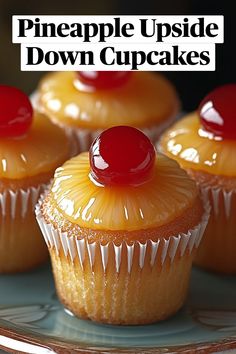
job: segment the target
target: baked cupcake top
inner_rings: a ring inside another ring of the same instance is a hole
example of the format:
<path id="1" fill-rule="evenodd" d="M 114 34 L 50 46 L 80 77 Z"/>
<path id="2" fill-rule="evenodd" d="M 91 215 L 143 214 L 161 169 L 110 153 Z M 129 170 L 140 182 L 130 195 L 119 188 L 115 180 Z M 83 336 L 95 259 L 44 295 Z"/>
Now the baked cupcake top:
<path id="1" fill-rule="evenodd" d="M 83 153 L 69 160 L 61 167 L 56 170 L 52 186 L 44 204 L 43 214 L 60 227 L 61 214 L 68 224 L 92 230 L 122 230 L 131 231 L 155 228 L 171 222 L 192 208 L 198 198 L 198 194 L 195 182 L 188 177 L 185 171 L 181 169 L 177 163 L 161 154 L 156 154 L 154 147 L 146 136 L 135 128 L 121 126 L 108 129 L 99 136 L 94 142 L 89 153 Z"/>
<path id="2" fill-rule="evenodd" d="M 176 123 L 163 134 L 160 145 L 163 152 L 172 157 L 180 163 L 182 167 L 196 171 L 202 171 L 206 173 L 228 177 L 236 177 L 236 166 L 235 162 L 236 150 L 236 84 L 230 84 L 217 88 L 204 98 L 199 107 L 198 111 L 191 113 Z M 229 182 L 225 181 L 226 185 Z"/>
<path id="3" fill-rule="evenodd" d="M 129 125 L 141 128 L 155 125 L 175 116 L 179 109 L 179 103 L 176 92 L 172 85 L 162 75 L 144 72 L 58 72 L 47 75 L 41 82 L 38 89 L 39 101 L 39 106 L 42 111 L 59 124 L 75 127 L 95 129 L 104 129 L 118 125 Z"/>
<path id="4" fill-rule="evenodd" d="M 0 180 L 17 180 L 51 172 L 53 170 L 66 160 L 69 155 L 69 143 L 63 131 L 49 120 L 43 115 L 33 111 L 31 104 L 27 96 L 19 90 L 13 87 L 1 85 L 0 88 Z"/>

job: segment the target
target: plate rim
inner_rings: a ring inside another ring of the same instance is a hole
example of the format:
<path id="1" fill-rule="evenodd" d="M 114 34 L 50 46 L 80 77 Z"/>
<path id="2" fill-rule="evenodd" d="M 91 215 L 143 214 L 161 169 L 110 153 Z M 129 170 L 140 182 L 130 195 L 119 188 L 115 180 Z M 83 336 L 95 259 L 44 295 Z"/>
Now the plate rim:
<path id="1" fill-rule="evenodd" d="M 180 353 L 184 354 L 205 353 L 213 353 L 222 352 L 234 349 L 236 349 L 236 337 L 232 336 L 212 342 L 204 342 L 177 346 L 165 347 L 124 347 L 120 348 L 114 347 L 103 347 L 83 345 L 82 343 L 66 342 L 57 338 L 49 337 L 38 335 L 29 334 L 23 329 L 14 329 L 10 327 L 0 325 L 0 336 L 10 339 L 14 341 L 19 341 L 24 343 L 33 345 L 41 349 L 45 349 L 45 353 L 52 354 L 76 353 L 93 354 L 99 353 L 110 354 L 108 353 L 117 354 L 123 354 L 142 353 L 149 354 L 155 353 L 159 354 L 164 353 L 168 354 Z M 18 349 L 14 349 L 10 346 L 7 347 L 2 344 L 0 338 L 0 349 L 4 349 L 6 351 L 10 350 L 10 353 L 27 353 L 24 351 L 19 351 Z"/>

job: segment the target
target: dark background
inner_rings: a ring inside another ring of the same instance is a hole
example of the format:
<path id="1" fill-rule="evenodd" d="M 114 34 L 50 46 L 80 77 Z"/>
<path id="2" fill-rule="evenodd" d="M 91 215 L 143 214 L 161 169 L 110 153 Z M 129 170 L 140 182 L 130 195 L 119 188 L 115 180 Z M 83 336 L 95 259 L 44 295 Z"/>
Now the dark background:
<path id="1" fill-rule="evenodd" d="M 217 14 L 225 16 L 225 44 L 217 44 L 216 61 L 216 72 L 174 72 L 164 73 L 176 86 L 183 103 L 183 109 L 189 111 L 195 109 L 200 101 L 207 92 L 218 85 L 236 81 L 235 56 L 235 29 L 236 15 L 234 15 L 234 0 L 215 1 L 203 0 L 178 0 L 174 1 L 166 0 L 143 0 L 140 2 L 133 0 L 102 0 L 98 1 L 84 0 L 70 0 L 58 1 L 42 0 L 38 1 L 32 0 L 0 0 L 0 83 L 5 84 L 14 85 L 22 89 L 28 93 L 32 92 L 35 88 L 39 79 L 43 74 L 39 72 L 20 72 L 20 45 L 11 44 L 11 15 L 17 14 L 30 15 L 36 14 L 41 15 L 61 15 L 104 14 L 163 15 L 178 14 L 215 15 Z"/>

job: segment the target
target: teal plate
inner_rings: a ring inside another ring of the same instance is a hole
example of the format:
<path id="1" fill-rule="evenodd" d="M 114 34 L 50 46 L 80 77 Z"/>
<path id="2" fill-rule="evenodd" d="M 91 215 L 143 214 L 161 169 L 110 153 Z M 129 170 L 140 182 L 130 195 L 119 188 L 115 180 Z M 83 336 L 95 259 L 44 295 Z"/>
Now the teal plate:
<path id="1" fill-rule="evenodd" d="M 9 276 L 0 276 L 0 347 L 6 351 L 16 353 L 33 353 L 37 354 L 64 353 L 154 353 L 208 353 L 225 352 L 236 353 L 236 278 L 210 274 L 194 269 L 192 275 L 189 295 L 185 307 L 170 319 L 154 325 L 124 327 L 104 325 L 77 319 L 66 312 L 57 300 L 51 272 L 48 266 L 28 274 Z"/>

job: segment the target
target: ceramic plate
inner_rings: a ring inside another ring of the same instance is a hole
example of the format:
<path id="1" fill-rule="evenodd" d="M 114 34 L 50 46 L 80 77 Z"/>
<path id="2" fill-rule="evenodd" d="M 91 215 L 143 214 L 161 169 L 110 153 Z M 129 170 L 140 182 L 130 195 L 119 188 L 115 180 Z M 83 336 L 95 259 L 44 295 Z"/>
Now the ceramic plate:
<path id="1" fill-rule="evenodd" d="M 8 352 L 44 354 L 49 353 L 94 353 L 98 352 L 107 353 L 139 353 L 207 353 L 227 351 L 236 352 L 236 278 L 230 277 L 223 277 L 206 273 L 196 269 L 193 270 L 190 290 L 186 306 L 173 317 L 158 324 L 142 326 L 131 326 L 127 327 L 119 326 L 102 325 L 87 321 L 80 320 L 66 313 L 58 301 L 55 292 L 51 271 L 49 267 L 45 267 L 29 274 L 9 276 L 0 276 L 0 347 Z"/>

